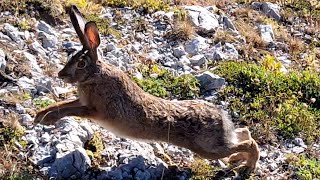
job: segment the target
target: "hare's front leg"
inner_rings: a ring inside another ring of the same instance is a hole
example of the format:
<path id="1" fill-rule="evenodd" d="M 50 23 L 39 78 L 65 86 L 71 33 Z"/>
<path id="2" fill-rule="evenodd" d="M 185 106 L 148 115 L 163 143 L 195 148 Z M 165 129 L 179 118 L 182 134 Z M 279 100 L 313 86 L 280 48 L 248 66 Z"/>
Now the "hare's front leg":
<path id="1" fill-rule="evenodd" d="M 95 111 L 85 106 L 82 106 L 79 100 L 77 99 L 78 100 L 70 101 L 65 101 L 61 102 L 51 105 L 38 113 L 35 118 L 34 123 L 39 123 L 47 125 L 53 124 L 61 118 L 67 116 L 69 116 L 90 117 L 94 112 Z"/>

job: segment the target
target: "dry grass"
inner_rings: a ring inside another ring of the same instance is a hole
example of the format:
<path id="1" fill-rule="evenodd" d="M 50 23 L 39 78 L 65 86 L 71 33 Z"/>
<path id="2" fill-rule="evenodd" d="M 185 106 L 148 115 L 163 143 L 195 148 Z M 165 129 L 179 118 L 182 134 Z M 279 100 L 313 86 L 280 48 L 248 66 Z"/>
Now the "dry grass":
<path id="1" fill-rule="evenodd" d="M 214 41 L 217 42 L 225 42 L 232 43 L 237 41 L 234 35 L 232 34 L 228 31 L 223 30 L 219 30 L 215 33 L 214 37 Z"/>
<path id="2" fill-rule="evenodd" d="M 262 39 L 258 30 L 252 25 L 240 19 L 238 19 L 234 22 L 241 35 L 243 35 L 246 39 L 247 43 L 252 44 L 256 48 L 265 48 L 266 44 Z"/>
<path id="3" fill-rule="evenodd" d="M 291 54 L 296 54 L 302 52 L 304 49 L 305 51 L 305 45 L 303 41 L 304 40 L 302 40 L 299 38 L 290 38 L 289 43 L 288 41 L 289 49 Z"/>
<path id="4" fill-rule="evenodd" d="M 195 30 L 193 26 L 189 20 L 182 21 L 178 20 L 174 23 L 174 25 L 172 31 L 165 35 L 165 38 L 173 40 L 183 41 L 191 39 L 195 33 Z"/>
<path id="5" fill-rule="evenodd" d="M 233 0 L 176 0 L 174 1 L 175 5 L 195 5 L 206 6 L 210 6 L 214 5 L 218 7 L 218 8 L 222 8 L 229 4 L 233 2 Z"/>

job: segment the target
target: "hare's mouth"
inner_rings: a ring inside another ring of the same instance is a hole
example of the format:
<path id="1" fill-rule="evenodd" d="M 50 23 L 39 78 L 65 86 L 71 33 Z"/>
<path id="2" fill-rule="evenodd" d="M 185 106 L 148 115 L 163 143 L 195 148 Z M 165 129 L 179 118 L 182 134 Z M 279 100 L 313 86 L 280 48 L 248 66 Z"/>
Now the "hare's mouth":
<path id="1" fill-rule="evenodd" d="M 67 76 L 60 76 L 59 78 L 66 83 L 74 83 L 74 81 L 71 77 Z"/>

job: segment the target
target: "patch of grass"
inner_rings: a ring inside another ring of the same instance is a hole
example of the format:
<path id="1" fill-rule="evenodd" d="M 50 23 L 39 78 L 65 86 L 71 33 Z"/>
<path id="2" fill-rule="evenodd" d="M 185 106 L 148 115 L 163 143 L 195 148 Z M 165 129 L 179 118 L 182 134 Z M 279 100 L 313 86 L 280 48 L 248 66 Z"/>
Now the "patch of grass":
<path id="1" fill-rule="evenodd" d="M 50 99 L 34 99 L 33 102 L 34 105 L 39 109 L 45 108 L 46 107 L 54 103 L 55 103 L 55 101 Z"/>
<path id="2" fill-rule="evenodd" d="M 133 7 L 134 9 L 143 8 L 144 12 L 149 13 L 155 12 L 158 11 L 167 11 L 170 7 L 167 1 L 161 0 L 138 0 L 134 1 L 130 0 L 104 0 L 103 5 L 105 5 L 113 7 Z"/>
<path id="3" fill-rule="evenodd" d="M 191 167 L 192 179 L 197 180 L 204 180 L 211 179 L 213 178 L 215 174 L 215 170 L 213 166 L 212 166 L 208 163 L 205 161 L 201 159 L 196 159 L 191 165 Z"/>
<path id="4" fill-rule="evenodd" d="M 295 172 L 295 174 L 300 178 L 298 179 L 306 180 L 310 180 L 319 179 L 320 177 L 320 163 L 319 159 L 314 158 L 310 158 L 305 155 L 302 155 L 296 156 L 292 154 L 289 154 L 287 157 L 287 162 L 297 168 Z"/>
<path id="5" fill-rule="evenodd" d="M 92 161 L 93 165 L 94 166 L 98 167 L 99 165 L 103 163 L 103 159 L 101 157 L 101 153 L 104 149 L 104 143 L 101 134 L 96 132 L 91 139 L 87 142 L 86 142 L 85 146 L 86 152 Z"/>
<path id="6" fill-rule="evenodd" d="M 177 20 L 174 24 L 172 31 L 168 32 L 165 36 L 165 38 L 175 41 L 185 41 L 191 39 L 195 33 L 195 30 L 193 26 L 190 22 L 189 20 L 182 20 L 184 21 Z"/>
<path id="7" fill-rule="evenodd" d="M 254 25 L 251 24 L 247 22 L 242 20 L 243 19 L 238 19 L 234 22 L 237 29 L 238 29 L 241 34 L 242 35 L 246 38 L 246 42 L 253 45 L 256 48 L 263 48 L 267 45 L 266 44 L 262 39 L 258 30 L 258 29 L 255 28 Z"/>
<path id="8" fill-rule="evenodd" d="M 220 100 L 228 101 L 230 103 L 229 107 L 232 112 L 236 112 L 240 114 L 240 122 L 251 127 L 254 137 L 262 142 L 266 140 L 272 140 L 272 135 L 276 132 L 290 138 L 295 135 L 300 134 L 309 142 L 320 137 L 320 132 L 316 130 L 320 128 L 319 122 L 320 120 L 320 75 L 313 71 L 291 72 L 287 74 L 280 72 L 276 61 L 264 62 L 262 67 L 253 63 L 237 62 L 225 62 L 220 64 L 218 69 L 214 70 L 215 73 L 225 78 L 229 84 L 220 94 Z"/>
<path id="9" fill-rule="evenodd" d="M 26 159 L 21 158 L 21 156 L 18 156 L 19 152 L 27 146 L 27 142 L 22 139 L 22 137 L 24 134 L 24 130 L 18 123 L 18 116 L 12 113 L 6 116 L 6 118 L 0 117 L 1 120 L 5 120 L 0 122 L 0 175 L 1 179 L 10 180 L 26 180 L 34 178 L 39 177 L 37 170 L 31 166 L 31 163 Z M 19 148 L 16 144 L 17 142 L 21 145 Z"/>
<path id="10" fill-rule="evenodd" d="M 141 65 L 138 70 L 143 74 L 143 79 L 133 78 L 140 87 L 145 91 L 158 97 L 167 98 L 188 99 L 192 99 L 198 96 L 200 92 L 198 80 L 192 75 L 188 75 L 174 76 L 173 73 L 165 69 L 162 69 L 155 65 L 147 66 Z"/>

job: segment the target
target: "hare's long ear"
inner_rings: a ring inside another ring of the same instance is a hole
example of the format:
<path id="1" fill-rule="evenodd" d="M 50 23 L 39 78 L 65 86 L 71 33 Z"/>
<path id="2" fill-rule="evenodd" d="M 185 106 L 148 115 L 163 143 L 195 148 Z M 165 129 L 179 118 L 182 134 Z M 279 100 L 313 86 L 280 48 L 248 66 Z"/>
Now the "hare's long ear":
<path id="1" fill-rule="evenodd" d="M 70 7 L 69 14 L 70 18 L 74 28 L 75 28 L 77 34 L 84 48 L 87 49 L 89 48 L 89 43 L 84 31 L 85 31 L 86 20 L 83 17 L 78 9 L 75 5 L 73 5 Z"/>
<path id="2" fill-rule="evenodd" d="M 88 40 L 89 44 L 89 48 L 92 50 L 96 51 L 96 50 L 100 44 L 100 39 L 98 29 L 95 22 L 91 21 L 89 22 L 85 25 L 85 35 Z"/>

